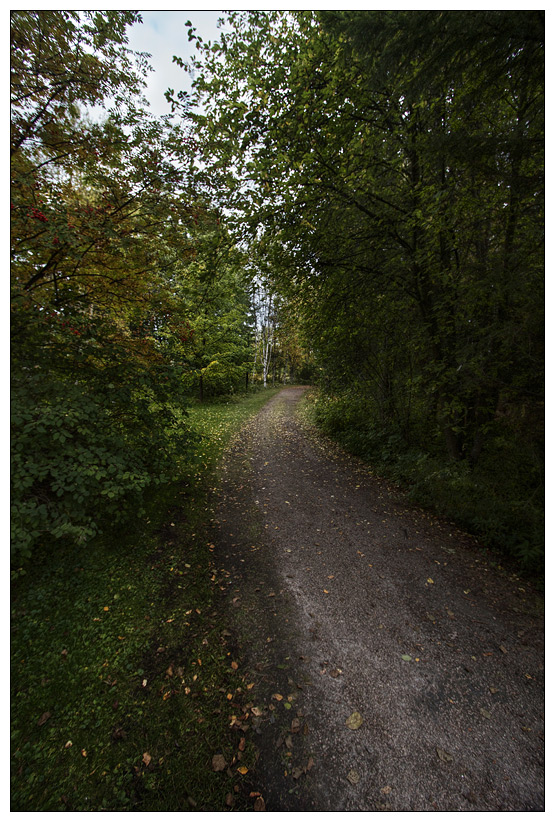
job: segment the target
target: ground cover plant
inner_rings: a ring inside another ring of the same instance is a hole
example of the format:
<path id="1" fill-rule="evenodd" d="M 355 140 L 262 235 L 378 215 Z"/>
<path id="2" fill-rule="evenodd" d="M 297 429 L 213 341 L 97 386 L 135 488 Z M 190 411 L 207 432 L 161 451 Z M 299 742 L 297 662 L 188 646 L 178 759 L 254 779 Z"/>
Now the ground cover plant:
<path id="1" fill-rule="evenodd" d="M 150 508 L 151 526 L 126 538 L 121 533 L 79 548 L 67 547 L 38 562 L 15 583 L 12 604 L 12 811 L 222 810 L 231 807 L 252 807 L 250 774 L 254 753 L 240 728 L 230 727 L 232 715 L 241 715 L 253 696 L 233 654 L 218 607 L 221 578 L 206 531 L 210 516 L 210 491 L 215 482 L 215 467 L 224 447 L 250 414 L 254 413 L 275 393 L 270 389 L 224 404 L 197 406 L 192 413 L 192 424 L 202 437 L 194 479 L 165 491 Z"/>

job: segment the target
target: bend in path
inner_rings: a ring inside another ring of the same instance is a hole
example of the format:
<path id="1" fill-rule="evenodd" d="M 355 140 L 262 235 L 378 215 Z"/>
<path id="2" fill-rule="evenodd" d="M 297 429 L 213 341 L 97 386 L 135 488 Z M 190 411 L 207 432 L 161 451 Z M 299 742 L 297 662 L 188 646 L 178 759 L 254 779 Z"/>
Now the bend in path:
<path id="1" fill-rule="evenodd" d="M 369 469 L 313 433 L 299 419 L 295 409 L 305 389 L 292 387 L 282 390 L 243 431 L 222 465 L 222 488 L 217 517 L 217 559 L 227 575 L 229 612 L 246 665 L 257 678 L 249 727 L 260 753 L 258 769 L 268 810 L 373 811 L 526 811 L 543 809 L 543 638 L 533 590 L 529 585 L 492 567 L 471 538 L 424 512 L 406 508 L 385 483 L 372 476 Z"/>

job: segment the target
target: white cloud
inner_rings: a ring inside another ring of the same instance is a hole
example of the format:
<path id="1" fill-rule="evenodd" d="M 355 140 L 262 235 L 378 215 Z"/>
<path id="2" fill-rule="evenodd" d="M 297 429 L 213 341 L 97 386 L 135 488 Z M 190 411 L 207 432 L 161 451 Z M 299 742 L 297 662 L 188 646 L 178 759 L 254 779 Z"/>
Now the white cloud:
<path id="1" fill-rule="evenodd" d="M 172 88 L 176 91 L 190 89 L 190 76 L 172 61 L 174 54 L 186 61 L 194 51 L 194 42 L 189 42 L 185 22 L 189 20 L 196 29 L 196 34 L 205 41 L 218 39 L 219 33 L 217 22 L 224 12 L 212 11 L 141 11 L 143 23 L 135 25 L 128 30 L 129 47 L 136 51 L 147 52 L 152 55 L 149 61 L 155 71 L 150 73 L 148 80 L 148 87 L 145 93 L 154 114 L 161 115 L 169 113 L 170 108 L 164 97 L 165 90 Z"/>

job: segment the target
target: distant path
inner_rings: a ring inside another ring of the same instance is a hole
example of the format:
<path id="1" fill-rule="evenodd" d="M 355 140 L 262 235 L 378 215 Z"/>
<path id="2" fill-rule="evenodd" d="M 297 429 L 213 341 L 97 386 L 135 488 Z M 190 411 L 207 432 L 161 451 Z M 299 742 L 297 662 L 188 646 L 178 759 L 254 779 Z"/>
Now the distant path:
<path id="1" fill-rule="evenodd" d="M 261 752 L 256 774 L 268 810 L 341 811 L 524 811 L 543 810 L 543 636 L 533 591 L 528 585 L 491 567 L 472 539 L 425 513 L 407 509 L 384 482 L 372 477 L 369 470 L 300 423 L 295 412 L 304 388 L 284 388 L 246 427 L 224 461 L 215 558 L 226 578 L 230 625 L 253 686 L 245 729 Z M 345 721 L 357 711 L 363 720 L 359 728 L 348 728 Z"/>

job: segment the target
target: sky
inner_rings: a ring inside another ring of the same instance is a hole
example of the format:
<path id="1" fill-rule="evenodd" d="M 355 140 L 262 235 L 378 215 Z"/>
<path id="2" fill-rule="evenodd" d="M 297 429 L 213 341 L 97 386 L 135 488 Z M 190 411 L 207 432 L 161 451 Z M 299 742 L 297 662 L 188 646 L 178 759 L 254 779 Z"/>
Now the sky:
<path id="1" fill-rule="evenodd" d="M 153 113 L 158 116 L 170 113 L 170 107 L 163 95 L 168 88 L 173 88 L 176 93 L 180 90 L 190 90 L 190 79 L 187 73 L 172 62 L 173 55 L 179 56 L 186 61 L 194 51 L 194 42 L 189 42 L 185 23 L 188 19 L 196 29 L 196 34 L 205 41 L 215 41 L 220 36 L 216 21 L 224 15 L 222 11 L 209 10 L 199 11 L 140 11 L 144 22 L 128 28 L 129 47 L 135 51 L 147 52 L 152 55 L 149 61 L 155 70 L 149 74 L 148 87 L 145 92 Z"/>

